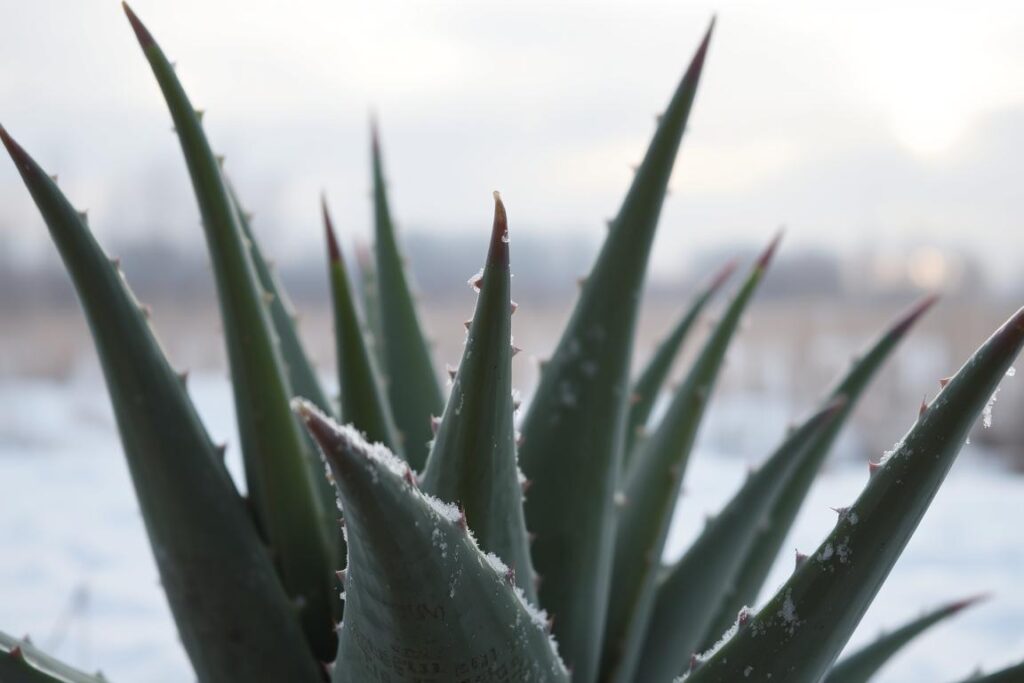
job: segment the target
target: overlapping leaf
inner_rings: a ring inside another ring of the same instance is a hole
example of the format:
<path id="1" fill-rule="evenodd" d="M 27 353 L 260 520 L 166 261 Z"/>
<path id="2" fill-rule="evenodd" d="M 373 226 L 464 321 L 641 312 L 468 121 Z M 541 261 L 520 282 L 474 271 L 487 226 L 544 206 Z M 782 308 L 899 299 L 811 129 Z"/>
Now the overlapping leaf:
<path id="1" fill-rule="evenodd" d="M 710 38 L 710 28 L 664 115 L 583 289 L 571 318 L 543 374 L 522 426 L 521 467 L 533 484 L 526 502 L 527 526 L 537 535 L 532 549 L 535 566 L 542 577 L 540 600 L 556 617 L 556 632 L 577 683 L 590 683 L 597 675 L 610 585 L 614 524 L 613 498 L 621 465 L 629 387 L 629 368 L 639 301 L 651 245 L 671 172 L 699 82 Z"/>
<path id="2" fill-rule="evenodd" d="M 464 352 L 420 483 L 424 491 L 445 500 L 455 501 L 462 507 L 482 549 L 495 554 L 513 569 L 517 584 L 531 601 L 536 602 L 533 571 L 523 513 L 523 494 L 516 459 L 513 401 L 511 383 L 511 319 L 512 311 L 507 217 L 501 198 L 495 193 L 495 216 L 486 263 L 478 281 L 479 298 L 469 329 Z"/>
<path id="3" fill-rule="evenodd" d="M 329 259 L 328 264 L 334 315 L 340 397 L 340 412 L 342 421 L 359 429 L 369 441 L 382 443 L 401 457 L 400 441 L 384 394 L 376 361 L 367 347 L 365 329 L 354 299 L 345 261 L 333 229 L 332 221 L 325 201 L 322 208 Z"/>
<path id="4" fill-rule="evenodd" d="M 164 589 L 183 644 L 201 681 L 227 683 L 238 680 L 314 682 L 319 678 L 316 662 L 304 639 L 293 609 L 276 577 L 269 558 L 223 464 L 221 456 L 204 429 L 178 374 L 172 370 L 149 326 L 145 313 L 129 290 L 118 268 L 107 259 L 80 216 L 36 163 L 0 128 L 3 140 L 47 224 L 85 310 L 102 365 L 129 468 Z"/>
<path id="5" fill-rule="evenodd" d="M 428 452 L 428 443 L 432 437 L 431 418 L 442 411 L 444 404 L 431 359 L 430 349 L 419 319 L 389 206 L 378 132 L 375 123 L 372 132 L 372 160 L 375 227 L 375 255 L 376 295 L 379 302 L 378 316 L 380 328 L 379 342 L 385 362 L 387 392 L 405 457 L 417 472 L 423 468 Z"/>
<path id="6" fill-rule="evenodd" d="M 334 559 L 315 478 L 322 475 L 307 451 L 308 446 L 289 408 L 291 391 L 263 290 L 260 284 L 217 159 L 211 149 L 197 115 L 167 58 L 137 16 L 125 5 L 126 13 L 168 105 L 192 181 L 203 224 L 216 281 L 230 367 L 249 498 L 260 529 L 268 544 L 287 593 L 299 602 L 303 625 L 316 654 L 327 659 L 334 647 L 330 576 Z"/>
<path id="7" fill-rule="evenodd" d="M 637 446 L 637 452 L 625 469 L 622 501 L 616 525 L 613 577 L 614 590 L 610 599 L 605 636 L 603 672 L 611 681 L 630 682 L 639 663 L 640 651 L 653 605 L 661 556 L 691 450 L 728 348 L 743 315 L 762 280 L 781 236 L 776 237 L 758 259 L 694 362 L 684 381 L 680 384 L 655 431 Z"/>
<path id="8" fill-rule="evenodd" d="M 306 402 L 297 401 L 296 409 L 320 444 L 334 474 L 345 518 L 349 555 L 344 577 L 346 609 L 339 631 L 339 650 L 332 677 L 333 683 L 360 683 L 401 678 L 442 681 L 528 681 L 538 683 L 568 683 L 569 677 L 548 634 L 546 617 L 529 605 L 515 585 L 511 570 L 495 556 L 481 552 L 468 530 L 460 509 L 419 492 L 412 469 L 381 446 L 369 446 L 353 428 L 339 427 Z"/>
<path id="9" fill-rule="evenodd" d="M 752 675 L 802 683 L 814 683 L 826 674 L 891 570 L 937 492 L 963 444 L 972 425 L 987 403 L 1024 343 L 1024 309 L 1019 310 L 979 348 L 922 413 L 915 425 L 886 457 L 854 504 L 842 512 L 834 530 L 757 614 L 743 624 L 718 649 L 697 661 L 704 663 L 688 679 L 691 683 L 730 682 Z"/>
<path id="10" fill-rule="evenodd" d="M 719 271 L 706 286 L 699 291 L 682 317 L 658 346 L 650 359 L 635 381 L 630 396 L 631 404 L 627 421 L 626 439 L 623 467 L 627 467 L 634 452 L 634 443 L 645 427 L 656 400 L 665 383 L 673 363 L 707 303 L 727 280 L 735 269 L 735 262 L 730 262 Z"/>

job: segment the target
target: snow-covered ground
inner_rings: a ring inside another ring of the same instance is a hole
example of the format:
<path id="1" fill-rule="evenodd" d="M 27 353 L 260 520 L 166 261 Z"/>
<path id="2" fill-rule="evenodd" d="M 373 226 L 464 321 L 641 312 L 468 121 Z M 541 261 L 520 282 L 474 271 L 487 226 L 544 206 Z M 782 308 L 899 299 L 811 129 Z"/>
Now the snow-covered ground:
<path id="1" fill-rule="evenodd" d="M 38 644 L 87 669 L 101 668 L 113 682 L 181 683 L 192 678 L 165 605 L 122 455 L 102 382 L 92 372 L 69 383 L 29 380 L 0 382 L 0 610 L 0 630 L 33 636 Z M 1024 478 L 1012 475 L 968 445 L 910 545 L 866 616 L 854 643 L 873 637 L 882 626 L 896 624 L 942 601 L 982 592 L 993 592 L 993 599 L 929 633 L 897 659 L 879 680 L 890 683 L 940 683 L 966 676 L 976 665 L 995 666 L 1024 658 L 1024 526 L 1020 522 L 1024 492 Z M 742 458 L 723 456 L 721 439 L 709 439 L 693 459 L 667 554 L 680 554 L 702 524 L 704 513 L 716 510 L 742 479 L 748 462 Z M 867 465 L 842 462 L 824 471 L 806 506 L 788 547 L 811 551 L 835 522 L 830 508 L 851 502 L 867 478 Z M 192 378 L 192 393 L 214 437 L 235 444 L 229 386 L 224 378 L 206 375 Z M 755 426 L 764 442 L 763 455 L 780 435 L 782 424 L 764 428 L 753 413 L 743 429 Z M 770 584 L 777 587 L 793 564 L 789 551 L 779 561 Z M 711 424 L 708 435 L 722 433 L 721 424 Z M 232 466 L 237 468 L 237 452 L 228 451 Z"/>

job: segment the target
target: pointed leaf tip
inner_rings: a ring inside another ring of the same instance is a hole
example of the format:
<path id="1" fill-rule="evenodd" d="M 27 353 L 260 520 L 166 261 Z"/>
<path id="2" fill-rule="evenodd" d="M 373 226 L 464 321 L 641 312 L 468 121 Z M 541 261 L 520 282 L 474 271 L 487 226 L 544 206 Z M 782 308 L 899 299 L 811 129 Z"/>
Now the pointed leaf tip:
<path id="1" fill-rule="evenodd" d="M 723 266 L 712 278 L 708 287 L 709 290 L 713 292 L 720 288 L 732 275 L 738 267 L 738 262 L 736 259 L 732 259 Z"/>
<path id="2" fill-rule="evenodd" d="M 31 158 L 19 144 L 13 139 L 2 125 L 0 125 L 0 139 L 14 162 L 20 171 L 29 170 Z"/>
<path id="3" fill-rule="evenodd" d="M 126 15 L 139 42 L 141 47 L 145 48 L 156 43 L 149 31 L 126 2 L 122 2 L 122 6 Z"/>
<path id="4" fill-rule="evenodd" d="M 509 266 L 509 249 L 508 244 L 509 240 L 506 209 L 499 193 L 496 189 L 493 193 L 495 204 L 493 225 L 490 245 L 487 258 L 488 265 L 494 265 L 505 267 Z"/>
<path id="5" fill-rule="evenodd" d="M 371 141 L 371 148 L 372 152 L 376 157 L 380 152 L 380 145 L 379 124 L 377 116 L 375 112 L 371 111 L 369 118 L 369 122 Z"/>
<path id="6" fill-rule="evenodd" d="M 950 604 L 947 609 L 953 613 L 958 612 L 975 605 L 988 600 L 992 597 L 991 593 L 985 592 L 964 598 Z"/>
<path id="7" fill-rule="evenodd" d="M 341 252 L 336 237 L 332 221 L 327 204 L 326 197 L 322 196 L 321 201 L 322 214 L 329 256 L 331 263 L 339 263 L 341 260 Z"/>
<path id="8" fill-rule="evenodd" d="M 926 296 L 911 306 L 907 312 L 893 324 L 890 333 L 898 336 L 907 332 L 917 321 L 921 317 L 937 302 L 939 298 L 938 294 L 931 294 Z"/>
<path id="9" fill-rule="evenodd" d="M 717 15 L 713 15 L 703 38 L 695 54 L 687 71 L 687 77 L 698 74 L 702 71 L 711 38 L 713 34 L 717 19 Z"/>
<path id="10" fill-rule="evenodd" d="M 784 229 L 780 228 L 772 240 L 759 257 L 756 264 L 757 268 L 763 271 L 768 267 L 784 235 Z"/>
<path id="11" fill-rule="evenodd" d="M 336 442 L 338 438 L 338 432 L 334 427 L 333 422 L 312 403 L 306 399 L 296 397 L 291 402 L 292 411 L 297 415 L 320 446 L 327 452 L 328 446 Z"/>

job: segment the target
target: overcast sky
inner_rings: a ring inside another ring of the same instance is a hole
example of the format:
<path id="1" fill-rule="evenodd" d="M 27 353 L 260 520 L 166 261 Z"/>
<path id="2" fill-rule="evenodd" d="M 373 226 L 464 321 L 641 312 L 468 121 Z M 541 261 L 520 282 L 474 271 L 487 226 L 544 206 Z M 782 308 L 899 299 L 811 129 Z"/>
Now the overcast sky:
<path id="1" fill-rule="evenodd" d="M 369 224 L 367 118 L 372 108 L 380 114 L 395 213 L 406 230 L 485 231 L 490 222 L 491 189 L 503 190 L 513 231 L 598 231 L 615 211 L 655 124 L 713 12 L 719 21 L 657 242 L 657 265 L 664 273 L 697 248 L 731 241 L 762 243 L 779 224 L 787 224 L 789 245 L 834 249 L 931 243 L 977 250 L 1004 276 L 1024 251 L 1024 2 L 960 2 L 771 2 L 531 1 L 137 0 L 133 6 L 173 60 L 196 105 L 206 109 L 206 128 L 256 215 L 265 241 L 286 258 L 318 245 L 317 197 L 326 188 L 343 230 L 354 235 Z M 89 208 L 94 227 L 103 240 L 162 232 L 172 239 L 201 243 L 197 214 L 170 121 L 148 67 L 115 0 L 0 0 L 0 121 L 53 173 L 76 203 Z M 6 249 L 49 256 L 43 228 L 11 164 L 0 162 L 0 234 Z"/>

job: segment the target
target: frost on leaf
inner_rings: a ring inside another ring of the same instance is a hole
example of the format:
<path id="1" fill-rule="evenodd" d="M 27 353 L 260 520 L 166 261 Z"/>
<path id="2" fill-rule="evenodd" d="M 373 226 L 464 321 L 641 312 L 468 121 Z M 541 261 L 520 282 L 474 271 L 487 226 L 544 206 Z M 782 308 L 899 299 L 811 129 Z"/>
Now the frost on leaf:
<path id="1" fill-rule="evenodd" d="M 982 423 L 984 428 L 991 428 L 992 424 L 993 406 L 997 399 L 999 388 L 997 387 L 984 407 L 982 414 Z"/>

